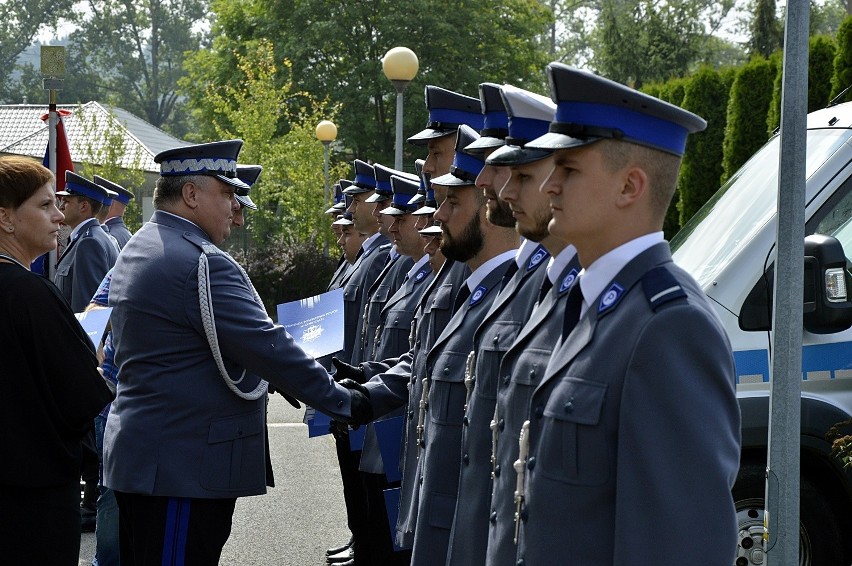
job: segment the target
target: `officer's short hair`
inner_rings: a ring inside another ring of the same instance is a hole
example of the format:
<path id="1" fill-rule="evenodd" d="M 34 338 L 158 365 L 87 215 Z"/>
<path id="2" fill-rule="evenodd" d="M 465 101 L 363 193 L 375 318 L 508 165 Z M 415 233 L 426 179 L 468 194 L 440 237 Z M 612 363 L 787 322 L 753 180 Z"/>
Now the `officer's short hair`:
<path id="1" fill-rule="evenodd" d="M 91 198 L 80 195 L 74 195 L 89 203 L 90 208 L 93 216 L 97 216 L 103 207 L 104 206 L 102 202 L 95 200 Z"/>
<path id="2" fill-rule="evenodd" d="M 187 183 L 199 183 L 199 176 L 195 175 L 182 175 L 180 176 L 162 176 L 158 178 L 155 189 L 153 199 L 153 205 L 155 209 L 161 209 L 167 205 L 176 203 L 182 197 L 182 187 Z"/>
<path id="3" fill-rule="evenodd" d="M 619 170 L 630 164 L 639 165 L 647 174 L 649 179 L 651 204 L 653 210 L 661 219 L 665 216 L 675 192 L 681 158 L 670 153 L 654 149 L 649 147 L 628 142 L 609 139 L 603 139 L 594 144 L 604 157 L 604 166 L 611 172 Z"/>

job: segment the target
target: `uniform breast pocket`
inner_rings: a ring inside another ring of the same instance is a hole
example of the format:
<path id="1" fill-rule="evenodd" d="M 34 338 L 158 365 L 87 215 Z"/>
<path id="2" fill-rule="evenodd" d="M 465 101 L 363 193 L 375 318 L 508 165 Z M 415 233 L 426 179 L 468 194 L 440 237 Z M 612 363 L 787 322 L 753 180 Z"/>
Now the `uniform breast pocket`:
<path id="1" fill-rule="evenodd" d="M 577 378 L 568 377 L 561 380 L 552 392 L 544 408 L 540 441 L 536 455 L 543 475 L 561 482 L 579 485 L 601 485 L 607 481 L 611 472 L 611 462 L 601 415 L 605 404 L 607 385 Z"/>
<path id="2" fill-rule="evenodd" d="M 450 310 L 452 303 L 452 293 L 453 289 L 452 285 L 445 284 L 440 286 L 435 292 L 431 300 L 427 304 L 424 309 L 424 312 L 428 313 L 434 310 Z"/>
<path id="3" fill-rule="evenodd" d="M 343 299 L 345 303 L 350 303 L 355 302 L 359 300 L 359 284 L 349 284 L 345 286 L 344 291 Z"/>
<path id="4" fill-rule="evenodd" d="M 530 396 L 542 378 L 551 356 L 551 351 L 538 348 L 526 348 L 519 354 L 515 363 L 510 368 L 503 364 L 501 368 L 503 382 L 503 386 L 507 386 L 510 392 L 506 397 L 510 405 L 510 409 L 516 415 L 527 415 L 529 411 Z"/>
<path id="5" fill-rule="evenodd" d="M 437 423 L 461 425 L 466 397 L 466 388 L 464 382 L 464 374 L 468 352 L 461 352 L 445 351 L 440 354 L 435 361 L 432 372 L 432 381 L 429 393 L 429 410 L 430 418 Z"/>
<path id="6" fill-rule="evenodd" d="M 489 326 L 487 331 L 479 339 L 480 349 L 478 353 L 477 364 L 475 374 L 475 385 L 474 394 L 478 397 L 490 400 L 496 400 L 498 379 L 501 361 L 505 353 L 514 341 L 521 326 L 520 322 L 512 321 L 497 321 Z"/>
<path id="7" fill-rule="evenodd" d="M 402 310 L 393 309 L 387 312 L 387 316 L 385 322 L 382 334 L 383 348 L 391 356 L 395 353 L 400 354 L 410 349 L 409 340 L 411 332 L 411 323 L 412 315 Z"/>
<path id="8" fill-rule="evenodd" d="M 56 271 L 56 275 L 64 277 L 69 275 L 72 262 L 69 261 L 65 261 L 58 266 Z"/>
<path id="9" fill-rule="evenodd" d="M 212 421 L 209 426 L 207 445 L 204 452 L 200 482 L 206 489 L 226 491 L 241 490 L 262 487 L 265 483 L 265 467 L 261 456 L 264 450 L 263 415 L 260 410 L 252 413 Z"/>

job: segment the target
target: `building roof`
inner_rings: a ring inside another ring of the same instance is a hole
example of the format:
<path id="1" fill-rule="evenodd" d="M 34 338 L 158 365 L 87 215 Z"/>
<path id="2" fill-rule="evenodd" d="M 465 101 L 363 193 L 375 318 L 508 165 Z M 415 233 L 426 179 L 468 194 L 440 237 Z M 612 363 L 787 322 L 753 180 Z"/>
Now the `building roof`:
<path id="1" fill-rule="evenodd" d="M 111 137 L 117 133 L 123 136 L 125 144 L 124 155 L 120 165 L 125 168 L 140 168 L 145 171 L 159 173 L 159 166 L 152 158 L 161 151 L 191 144 L 172 136 L 123 109 L 116 107 L 106 107 L 97 102 L 92 101 L 82 105 L 58 105 L 58 109 L 72 112 L 63 119 L 73 162 L 80 163 L 86 161 L 98 163 L 98 155 L 102 155 Z M 47 106 L 22 104 L 18 105 L 0 105 L 0 153 L 12 154 L 43 158 L 48 144 L 48 125 L 40 118 L 47 113 Z M 110 131 L 110 115 L 117 121 L 118 130 Z"/>

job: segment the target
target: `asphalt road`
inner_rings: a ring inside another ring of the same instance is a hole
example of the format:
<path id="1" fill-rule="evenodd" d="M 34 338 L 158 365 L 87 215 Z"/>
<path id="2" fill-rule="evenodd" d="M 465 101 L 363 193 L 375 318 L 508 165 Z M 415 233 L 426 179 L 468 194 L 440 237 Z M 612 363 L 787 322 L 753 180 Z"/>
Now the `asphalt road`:
<path id="1" fill-rule="evenodd" d="M 231 566 L 308 566 L 325 564 L 325 549 L 345 542 L 349 537 L 345 516 L 341 484 L 333 442 L 330 436 L 308 438 L 306 426 L 301 423 L 304 410 L 293 409 L 279 394 L 271 398 L 268 418 L 271 450 L 276 486 L 263 496 L 240 498 L 237 502 L 231 535 L 223 551 L 220 564 Z M 81 549 L 79 566 L 88 566 L 94 553 L 94 534 L 84 533 L 81 537 Z"/>

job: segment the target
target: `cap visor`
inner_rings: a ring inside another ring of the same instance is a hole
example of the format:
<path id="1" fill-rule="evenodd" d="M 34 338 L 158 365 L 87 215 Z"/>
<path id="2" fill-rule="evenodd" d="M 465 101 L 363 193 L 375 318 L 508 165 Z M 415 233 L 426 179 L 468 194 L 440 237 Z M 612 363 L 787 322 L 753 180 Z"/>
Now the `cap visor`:
<path id="1" fill-rule="evenodd" d="M 506 166 L 519 165 L 534 162 L 552 155 L 552 151 L 548 150 L 534 149 L 529 149 L 516 146 L 507 145 L 496 150 L 486 158 L 486 164 L 494 166 Z"/>
<path id="2" fill-rule="evenodd" d="M 419 193 L 418 193 L 409 200 L 407 204 L 411 205 L 418 204 L 425 201 L 426 197 L 425 194 Z"/>
<path id="3" fill-rule="evenodd" d="M 222 175 L 212 175 L 216 178 L 234 187 L 241 189 L 249 190 L 250 186 L 238 178 L 236 177 L 232 178 Z"/>
<path id="4" fill-rule="evenodd" d="M 549 132 L 525 144 L 525 149 L 533 149 L 548 150 L 552 151 L 560 149 L 565 149 L 573 147 L 578 147 L 590 144 L 603 138 L 598 137 L 580 138 L 571 137 L 567 135 L 553 132 Z"/>
<path id="5" fill-rule="evenodd" d="M 251 199 L 248 195 L 235 195 L 236 200 L 243 206 L 252 210 L 257 210 L 257 206 Z"/>
<path id="6" fill-rule="evenodd" d="M 427 128 L 407 139 L 408 143 L 415 145 L 421 145 L 419 146 L 427 145 L 429 140 L 432 139 L 439 138 L 454 134 L 456 133 L 456 129 L 446 130 L 438 130 L 430 128 Z"/>
<path id="7" fill-rule="evenodd" d="M 383 202 L 388 200 L 392 197 L 390 196 L 377 192 L 366 199 L 365 198 L 365 202 L 370 203 Z"/>
<path id="8" fill-rule="evenodd" d="M 489 149 L 497 148 L 503 146 L 505 143 L 504 139 L 491 137 L 481 137 L 463 148 L 463 152 L 474 155 L 480 155 Z"/>
<path id="9" fill-rule="evenodd" d="M 339 213 L 339 209 L 338 209 L 333 206 L 329 208 L 323 213 L 328 214 L 335 214 Z"/>
<path id="10" fill-rule="evenodd" d="M 448 186 L 471 186 L 475 184 L 474 182 L 468 181 L 457 177 L 451 174 L 446 174 L 431 180 L 431 183 L 435 185 Z"/>
<path id="11" fill-rule="evenodd" d="M 355 223 L 351 220 L 343 218 L 341 218 L 332 223 L 334 225 L 351 225 Z"/>
<path id="12" fill-rule="evenodd" d="M 375 190 L 372 188 L 365 188 L 353 185 L 343 190 L 343 193 L 350 195 L 366 193 Z"/>
<path id="13" fill-rule="evenodd" d="M 441 226 L 430 226 L 418 231 L 420 235 L 429 236 L 437 236 L 442 234 Z"/>
<path id="14" fill-rule="evenodd" d="M 69 192 L 64 190 L 62 191 L 57 191 L 55 194 L 59 196 L 68 196 L 72 194 L 72 193 Z"/>
<path id="15" fill-rule="evenodd" d="M 401 209 L 394 206 L 389 206 L 381 211 L 381 214 L 384 214 L 392 216 L 401 216 L 407 214 L 411 212 L 410 210 Z"/>

